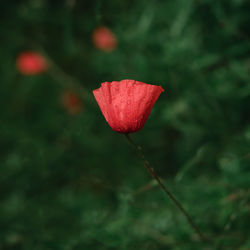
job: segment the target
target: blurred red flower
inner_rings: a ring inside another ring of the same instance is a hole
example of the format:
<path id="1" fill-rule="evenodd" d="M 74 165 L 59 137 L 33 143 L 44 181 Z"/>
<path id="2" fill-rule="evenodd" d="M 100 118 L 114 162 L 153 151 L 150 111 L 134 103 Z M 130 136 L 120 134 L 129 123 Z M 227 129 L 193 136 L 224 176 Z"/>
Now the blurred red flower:
<path id="1" fill-rule="evenodd" d="M 97 48 L 106 52 L 110 52 L 117 48 L 117 39 L 113 32 L 109 29 L 106 27 L 102 27 L 104 26 L 96 28 L 93 32 L 92 37 L 92 39 L 94 44 Z"/>
<path id="2" fill-rule="evenodd" d="M 47 68 L 47 64 L 45 58 L 40 54 L 36 52 L 27 51 L 20 54 L 19 54 L 16 60 L 16 65 L 19 72 L 25 75 L 35 75 L 44 72 Z"/>
<path id="3" fill-rule="evenodd" d="M 110 126 L 113 130 L 122 133 L 130 133 L 138 131 L 143 127 L 154 105 L 160 94 L 165 90 L 160 86 L 152 85 L 137 81 L 133 80 L 123 80 L 121 81 L 105 82 L 101 84 L 101 87 L 93 91 L 94 96 L 106 120 Z"/>
<path id="4" fill-rule="evenodd" d="M 64 93 L 63 91 L 61 98 L 61 102 L 63 106 L 69 114 L 74 115 L 75 115 L 81 112 L 83 108 L 81 99 L 80 98 L 80 97 L 73 92 L 71 91 L 65 91 Z"/>

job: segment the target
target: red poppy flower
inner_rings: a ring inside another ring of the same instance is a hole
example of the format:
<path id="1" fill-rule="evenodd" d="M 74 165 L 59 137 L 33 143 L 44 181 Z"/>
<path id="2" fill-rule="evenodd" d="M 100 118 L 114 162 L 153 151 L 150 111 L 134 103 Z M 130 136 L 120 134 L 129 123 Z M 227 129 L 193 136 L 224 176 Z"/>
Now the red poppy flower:
<path id="1" fill-rule="evenodd" d="M 100 27 L 95 29 L 92 35 L 92 39 L 94 44 L 98 49 L 108 52 L 113 51 L 117 46 L 117 39 L 113 32 L 109 29 L 105 27 Z"/>
<path id="2" fill-rule="evenodd" d="M 165 90 L 160 86 L 152 85 L 137 81 L 133 80 L 123 80 L 121 81 L 105 82 L 101 84 L 101 87 L 93 91 L 94 96 L 106 120 L 110 126 L 113 130 L 122 133 L 130 133 L 135 132 L 141 129 L 144 125 L 154 105 L 160 94 Z"/>
<path id="3" fill-rule="evenodd" d="M 41 54 L 35 52 L 31 52 L 29 50 L 28 52 L 24 52 L 18 55 L 20 56 L 17 57 L 16 64 L 17 68 L 19 71 L 21 73 L 25 75 L 35 75 L 44 72 L 47 68 L 46 60 L 44 58 Z"/>
<path id="4" fill-rule="evenodd" d="M 70 91 L 65 91 L 64 93 L 63 91 L 61 98 L 61 102 L 64 107 L 69 114 L 74 115 L 79 114 L 82 110 L 82 103 L 80 98 L 74 92 Z"/>

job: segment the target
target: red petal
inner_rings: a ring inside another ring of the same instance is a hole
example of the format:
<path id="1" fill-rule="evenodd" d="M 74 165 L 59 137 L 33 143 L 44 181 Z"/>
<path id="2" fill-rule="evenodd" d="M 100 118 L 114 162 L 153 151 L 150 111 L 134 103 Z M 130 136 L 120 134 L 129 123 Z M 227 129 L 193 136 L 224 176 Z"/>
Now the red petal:
<path id="1" fill-rule="evenodd" d="M 146 121 L 155 103 L 159 96 L 164 90 L 160 86 L 152 85 L 140 82 L 133 80 L 123 80 L 119 82 L 107 82 L 103 83 L 99 89 L 93 91 L 95 97 L 105 118 L 113 130 L 123 133 L 128 133 L 135 132 L 141 129 Z"/>
<path id="2" fill-rule="evenodd" d="M 42 55 L 36 52 L 31 52 L 27 51 L 20 54 L 19 55 L 17 58 L 16 63 L 18 69 L 22 74 L 27 75 L 33 75 L 38 74 L 44 72 L 47 68 L 47 66 L 46 61 Z"/>

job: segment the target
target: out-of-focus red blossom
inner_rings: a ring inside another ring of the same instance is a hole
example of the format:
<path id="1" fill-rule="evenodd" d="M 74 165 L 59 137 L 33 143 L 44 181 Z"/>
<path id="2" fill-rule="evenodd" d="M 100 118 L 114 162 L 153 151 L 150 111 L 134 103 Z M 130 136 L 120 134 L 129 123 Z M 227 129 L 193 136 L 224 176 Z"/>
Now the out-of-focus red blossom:
<path id="1" fill-rule="evenodd" d="M 42 73 L 47 70 L 47 64 L 45 58 L 40 54 L 36 52 L 26 51 L 28 52 L 23 52 L 20 54 L 18 56 L 16 60 L 16 65 L 19 72 L 25 75 L 34 75 Z"/>
<path id="2" fill-rule="evenodd" d="M 69 114 L 74 115 L 79 114 L 83 109 L 82 101 L 81 100 L 74 92 L 70 91 L 65 91 L 64 93 L 63 91 L 61 98 L 61 102 L 63 106 Z"/>
<path id="3" fill-rule="evenodd" d="M 127 134 L 139 131 L 144 125 L 154 105 L 160 94 L 165 90 L 160 86 L 152 85 L 137 81 L 133 80 L 123 80 L 121 81 L 105 82 L 101 84 L 101 87 L 93 91 L 96 100 L 106 120 L 110 126 L 113 130 L 118 132 Z"/>
<path id="4" fill-rule="evenodd" d="M 106 52 L 110 52 L 116 49 L 117 45 L 117 39 L 113 32 L 109 29 L 106 27 L 102 27 L 104 26 L 96 28 L 93 32 L 92 37 L 92 38 L 94 45 L 99 49 Z"/>

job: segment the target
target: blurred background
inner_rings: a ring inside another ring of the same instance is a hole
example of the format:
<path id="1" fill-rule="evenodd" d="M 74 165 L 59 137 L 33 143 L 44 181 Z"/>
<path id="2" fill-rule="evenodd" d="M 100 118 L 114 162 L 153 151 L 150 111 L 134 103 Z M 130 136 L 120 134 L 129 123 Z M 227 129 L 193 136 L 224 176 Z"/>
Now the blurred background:
<path id="1" fill-rule="evenodd" d="M 152 0 L 136 1 L 31 0 L 19 1 L 14 0 L 1 2 L 1 32 L 0 135 L 0 250 L 16 250 L 141 249 L 179 249 L 183 250 L 208 249 L 250 250 L 250 168 L 250 14 L 250 2 L 246 0 Z M 147 173 L 138 157 L 123 135 L 112 131 L 102 115 L 92 95 L 92 90 L 98 88 L 103 81 L 131 79 L 162 86 L 165 90 L 156 103 L 144 128 L 131 136 L 138 144 L 142 145 L 146 156 L 169 188 L 188 211 L 201 230 L 213 240 L 208 243 L 201 242 L 186 220 Z"/>

